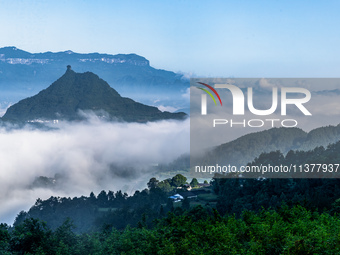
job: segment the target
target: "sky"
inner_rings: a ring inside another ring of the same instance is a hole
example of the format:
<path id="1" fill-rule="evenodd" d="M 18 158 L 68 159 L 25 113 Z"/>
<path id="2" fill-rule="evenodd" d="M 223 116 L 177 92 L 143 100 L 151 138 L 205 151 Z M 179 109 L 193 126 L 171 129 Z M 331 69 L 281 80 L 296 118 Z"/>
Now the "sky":
<path id="1" fill-rule="evenodd" d="M 250 1 L 241 0 L 229 1 L 176 0 L 166 1 L 149 0 L 119 1 L 110 0 L 94 1 L 90 0 L 56 1 L 0 0 L 0 47 L 14 46 L 32 53 L 50 51 L 56 52 L 68 50 L 84 53 L 96 52 L 113 54 L 124 53 L 135 53 L 149 59 L 152 67 L 179 72 L 198 77 L 339 77 L 338 70 L 340 63 L 340 34 L 338 30 L 340 24 L 339 1 Z"/>

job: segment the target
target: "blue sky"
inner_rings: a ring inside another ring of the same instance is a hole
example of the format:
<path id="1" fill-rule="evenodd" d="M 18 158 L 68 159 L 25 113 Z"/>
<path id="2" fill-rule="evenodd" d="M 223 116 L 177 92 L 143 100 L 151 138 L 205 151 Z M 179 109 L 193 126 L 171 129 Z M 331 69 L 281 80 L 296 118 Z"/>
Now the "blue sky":
<path id="1" fill-rule="evenodd" d="M 339 31 L 340 19 L 338 13 L 340 1 L 218 1 L 182 0 L 162 1 L 154 0 L 116 1 L 110 0 L 94 1 L 90 0 L 54 1 L 0 0 L 0 46 L 15 46 L 21 49 L 32 52 L 58 51 L 71 50 L 84 53 L 97 52 L 114 54 L 121 53 L 136 53 L 149 59 L 152 67 L 195 74 L 200 77 L 208 76 L 229 77 L 339 77 L 340 57 L 340 35 Z"/>

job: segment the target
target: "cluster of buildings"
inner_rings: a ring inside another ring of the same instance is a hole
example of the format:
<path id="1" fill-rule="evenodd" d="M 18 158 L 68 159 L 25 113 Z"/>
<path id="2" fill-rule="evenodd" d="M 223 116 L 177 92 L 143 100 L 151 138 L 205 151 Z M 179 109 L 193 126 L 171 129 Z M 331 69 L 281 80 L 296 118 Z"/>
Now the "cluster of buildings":
<path id="1" fill-rule="evenodd" d="M 207 193 L 207 191 L 201 188 L 209 187 L 211 185 L 209 184 L 203 183 L 199 183 L 197 189 L 193 189 L 189 184 L 187 184 L 182 187 L 178 187 L 178 189 L 182 189 L 184 191 L 180 191 L 174 195 L 173 195 L 168 198 L 172 199 L 173 202 L 179 202 L 187 198 L 191 200 L 196 200 L 198 195 Z"/>

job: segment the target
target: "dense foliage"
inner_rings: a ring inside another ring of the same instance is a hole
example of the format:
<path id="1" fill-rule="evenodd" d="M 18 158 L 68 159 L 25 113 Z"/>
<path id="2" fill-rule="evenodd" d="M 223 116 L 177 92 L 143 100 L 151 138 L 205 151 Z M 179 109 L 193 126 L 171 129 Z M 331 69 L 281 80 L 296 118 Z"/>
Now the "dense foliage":
<path id="1" fill-rule="evenodd" d="M 186 177 L 180 174 L 178 174 L 171 179 L 160 181 L 155 178 L 151 178 L 147 184 L 149 188 L 141 191 L 136 191 L 131 197 L 121 191 L 114 192 L 112 191 L 101 191 L 97 196 L 92 192 L 89 197 L 84 196 L 80 197 L 69 198 L 51 197 L 46 200 L 37 199 L 36 203 L 32 206 L 28 212 L 21 211 L 17 217 L 14 224 L 16 226 L 20 224 L 26 219 L 33 218 L 37 218 L 46 222 L 49 227 L 54 230 L 64 222 L 68 218 L 72 219 L 76 227 L 73 231 L 80 233 L 92 231 L 100 229 L 104 225 L 109 225 L 119 229 L 123 229 L 128 225 L 137 226 L 141 219 L 141 215 L 145 215 L 147 219 L 146 223 L 151 227 L 153 224 L 152 220 L 164 215 L 173 208 L 172 202 L 168 201 L 168 197 L 177 192 L 176 188 L 186 183 Z"/>
<path id="2" fill-rule="evenodd" d="M 200 205 L 188 211 L 184 211 L 180 208 L 155 222 L 155 226 L 148 228 L 142 223 L 139 227 L 135 228 L 128 227 L 121 231 L 109 228 L 105 228 L 97 233 L 77 235 L 72 231 L 72 223 L 67 220 L 53 232 L 43 222 L 33 219 L 27 219 L 22 223 L 11 230 L 4 224 L 0 226 L 0 248 L 1 254 L 99 254 L 247 254 L 338 254 L 340 250 L 340 220 L 337 214 L 331 215 L 325 212 L 321 213 L 307 209 L 301 206 L 290 207 L 283 205 L 275 211 L 262 209 L 258 213 L 244 211 L 239 219 L 232 215 L 221 217 L 215 210 L 203 209 Z"/>
<path id="3" fill-rule="evenodd" d="M 245 210 L 251 210 L 256 211 L 263 207 L 266 208 L 279 206 L 283 201 L 292 204 L 302 204 L 308 208 L 312 209 L 317 208 L 320 212 L 324 209 L 330 209 L 332 205 L 340 196 L 340 178 L 335 178 L 329 179 L 325 178 L 303 179 L 290 179 L 286 178 L 282 179 L 250 178 L 252 179 L 242 178 L 236 178 L 228 179 L 214 178 L 213 183 L 214 191 L 219 197 L 217 207 L 220 213 L 235 213 L 239 215 Z M 330 145 L 326 148 L 318 147 L 313 150 L 307 151 L 289 151 L 285 157 L 280 151 L 276 151 L 262 154 L 249 165 L 271 164 L 276 165 L 284 164 L 325 163 L 340 163 L 340 141 Z M 337 174 L 340 175 L 340 168 Z"/>

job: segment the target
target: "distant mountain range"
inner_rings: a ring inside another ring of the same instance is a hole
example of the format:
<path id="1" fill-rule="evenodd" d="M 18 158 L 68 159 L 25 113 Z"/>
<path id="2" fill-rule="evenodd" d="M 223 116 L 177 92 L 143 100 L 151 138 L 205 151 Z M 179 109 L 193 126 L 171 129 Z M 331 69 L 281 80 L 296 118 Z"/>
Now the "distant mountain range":
<path id="1" fill-rule="evenodd" d="M 306 151 L 311 150 L 319 146 L 327 147 L 328 144 L 334 143 L 340 140 L 340 123 L 339 125 L 322 127 L 312 130 L 308 133 L 298 128 L 276 128 L 248 134 L 238 138 L 230 142 L 217 146 L 209 151 L 203 156 L 192 161 L 197 165 L 201 164 L 214 165 L 227 165 L 229 164 L 237 166 L 245 165 L 251 162 L 262 153 L 267 153 L 278 150 L 285 154 L 286 153 L 291 150 L 299 150 Z"/>
<path id="2" fill-rule="evenodd" d="M 15 47 L 5 47 L 0 49 L 0 87 L 1 93 L 0 98 L 0 102 L 4 100 L 14 102 L 18 99 L 33 95 L 50 84 L 63 74 L 66 65 L 70 65 L 79 72 L 84 72 L 89 71 L 95 73 L 105 80 L 121 94 L 149 104 L 156 101 L 161 101 L 160 104 L 170 104 L 175 105 L 179 108 L 186 108 L 189 103 L 182 99 L 180 95 L 184 94 L 189 85 L 189 81 L 180 74 L 151 67 L 149 61 L 143 57 L 135 54 L 120 54 L 116 55 L 93 53 L 85 54 L 81 54 L 70 51 L 51 53 L 53 52 L 37 53 L 33 54 L 19 49 Z"/>
<path id="3" fill-rule="evenodd" d="M 113 120 L 133 122 L 143 122 L 167 119 L 183 119 L 187 115 L 184 113 L 178 113 L 162 112 L 157 108 L 138 103 L 131 99 L 123 97 L 106 82 L 98 77 L 97 75 L 91 72 L 79 73 L 74 72 L 69 65 L 65 74 L 46 89 L 43 90 L 36 95 L 22 100 L 8 108 L 5 114 L 2 118 L 3 121 L 30 122 L 37 122 L 63 120 L 80 120 L 85 118 L 80 113 L 80 111 L 91 111 L 98 116 L 107 120 Z"/>

